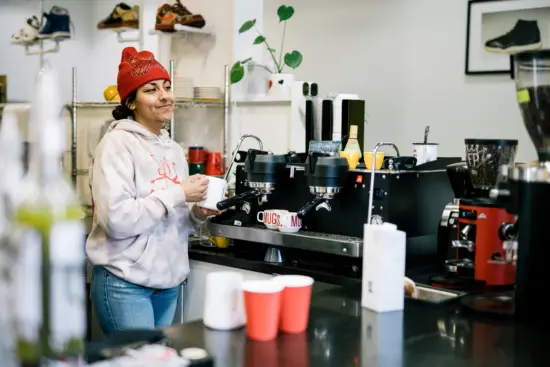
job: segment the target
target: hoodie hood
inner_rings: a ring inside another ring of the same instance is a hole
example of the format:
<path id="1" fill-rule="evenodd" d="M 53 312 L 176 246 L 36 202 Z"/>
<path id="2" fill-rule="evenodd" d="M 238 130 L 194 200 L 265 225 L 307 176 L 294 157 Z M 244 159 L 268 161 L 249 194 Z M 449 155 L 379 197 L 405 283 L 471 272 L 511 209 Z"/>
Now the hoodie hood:
<path id="1" fill-rule="evenodd" d="M 145 127 L 137 122 L 131 119 L 124 119 L 120 120 L 116 120 L 111 123 L 106 133 L 116 130 L 120 130 L 129 132 L 140 135 L 143 139 L 148 140 L 153 140 L 158 141 L 161 145 L 165 146 L 169 145 L 172 141 L 168 133 L 165 129 L 161 129 L 160 135 L 155 134 Z"/>

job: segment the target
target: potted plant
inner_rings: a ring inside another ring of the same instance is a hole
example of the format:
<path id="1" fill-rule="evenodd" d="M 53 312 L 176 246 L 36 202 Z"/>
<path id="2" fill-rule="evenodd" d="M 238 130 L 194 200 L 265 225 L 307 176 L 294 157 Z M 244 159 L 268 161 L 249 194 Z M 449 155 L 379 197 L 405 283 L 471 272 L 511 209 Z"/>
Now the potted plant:
<path id="1" fill-rule="evenodd" d="M 239 30 L 239 34 L 247 32 L 253 29 L 258 33 L 252 44 L 259 45 L 263 44 L 266 48 L 273 62 L 275 70 L 271 70 L 269 67 L 255 63 L 255 65 L 263 68 L 268 71 L 271 75 L 269 83 L 269 93 L 273 94 L 274 89 L 280 94 L 288 93 L 294 81 L 294 74 L 283 73 L 286 66 L 294 70 L 302 63 L 303 56 L 297 49 L 290 52 L 284 53 L 284 45 L 287 21 L 294 15 L 294 8 L 291 6 L 281 5 L 277 11 L 279 22 L 283 24 L 283 31 L 280 48 L 277 56 L 277 52 L 268 42 L 265 36 L 260 33 L 255 26 L 256 24 L 256 19 L 249 20 L 243 23 Z M 232 66 L 230 75 L 231 83 L 237 83 L 242 80 L 245 74 L 245 65 L 249 63 L 253 63 L 252 58 L 236 61 Z"/>

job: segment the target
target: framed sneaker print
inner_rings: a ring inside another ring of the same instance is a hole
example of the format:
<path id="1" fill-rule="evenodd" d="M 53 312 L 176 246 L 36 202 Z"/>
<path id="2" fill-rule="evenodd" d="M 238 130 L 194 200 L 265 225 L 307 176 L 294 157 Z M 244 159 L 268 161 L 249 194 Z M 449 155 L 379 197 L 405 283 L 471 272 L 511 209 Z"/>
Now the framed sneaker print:
<path id="1" fill-rule="evenodd" d="M 510 56 L 518 52 L 546 48 L 550 48 L 550 0 L 473 0 L 468 3 L 465 70 L 466 75 L 493 74 L 507 74 L 511 73 Z"/>

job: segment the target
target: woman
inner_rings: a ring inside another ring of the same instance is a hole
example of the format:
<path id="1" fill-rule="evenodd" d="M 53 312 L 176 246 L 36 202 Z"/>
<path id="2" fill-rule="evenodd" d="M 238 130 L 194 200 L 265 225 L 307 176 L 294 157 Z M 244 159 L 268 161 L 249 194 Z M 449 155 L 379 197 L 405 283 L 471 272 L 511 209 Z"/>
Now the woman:
<path id="1" fill-rule="evenodd" d="M 87 257 L 94 266 L 91 285 L 91 298 L 101 327 L 105 333 L 134 328 L 152 328 L 170 325 L 174 317 L 180 286 L 185 280 L 189 271 L 188 250 L 188 237 L 212 212 L 200 208 L 194 204 L 204 199 L 207 191 L 208 179 L 200 174 L 188 178 L 188 168 L 182 147 L 173 141 L 162 127 L 173 115 L 174 101 L 169 74 L 148 51 L 138 52 L 130 47 L 123 50 L 117 81 L 121 104 L 113 112 L 114 121 L 96 148 L 90 178 L 90 182 L 94 206 L 93 227 L 86 244 Z"/>

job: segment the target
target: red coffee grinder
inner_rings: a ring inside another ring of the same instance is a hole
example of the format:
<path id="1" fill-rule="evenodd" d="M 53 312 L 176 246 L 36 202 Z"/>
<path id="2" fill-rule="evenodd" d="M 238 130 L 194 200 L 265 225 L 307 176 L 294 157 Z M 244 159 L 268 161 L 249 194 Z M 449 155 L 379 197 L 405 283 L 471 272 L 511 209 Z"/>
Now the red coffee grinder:
<path id="1" fill-rule="evenodd" d="M 470 179 L 475 192 L 468 198 L 460 199 L 458 224 L 457 229 L 458 239 L 453 242 L 452 247 L 456 248 L 457 258 L 463 260 L 459 262 L 465 268 L 463 272 L 469 272 L 477 282 L 490 287 L 514 286 L 515 282 L 515 269 L 513 265 L 506 261 L 506 255 L 503 249 L 503 235 L 515 221 L 515 217 L 507 212 L 505 207 L 501 203 L 488 197 L 490 190 L 496 187 L 499 180 L 500 166 L 505 165 L 513 166 L 518 140 L 466 139 L 466 160 Z"/>

